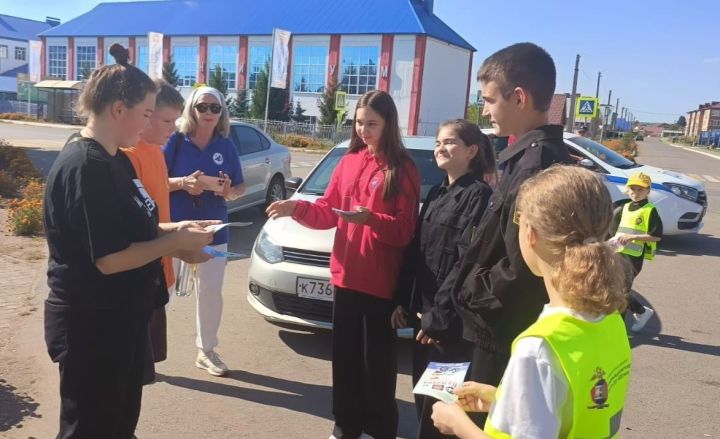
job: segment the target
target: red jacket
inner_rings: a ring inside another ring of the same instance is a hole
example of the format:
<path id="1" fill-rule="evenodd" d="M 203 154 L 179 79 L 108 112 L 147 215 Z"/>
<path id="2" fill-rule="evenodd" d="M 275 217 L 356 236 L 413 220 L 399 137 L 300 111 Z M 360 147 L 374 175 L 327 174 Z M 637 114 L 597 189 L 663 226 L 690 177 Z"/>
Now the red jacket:
<path id="1" fill-rule="evenodd" d="M 343 157 L 334 171 L 324 195 L 314 203 L 299 200 L 292 218 L 304 226 L 315 229 L 337 228 L 330 264 L 333 285 L 362 292 L 385 299 L 392 299 L 405 247 L 413 237 L 419 205 L 419 173 L 412 159 L 404 164 L 401 170 L 401 191 L 387 203 L 383 198 L 385 164 L 364 148 L 356 153 L 348 153 Z M 367 222 L 362 225 L 344 222 L 332 209 L 355 210 L 356 206 L 367 207 L 371 213 Z"/>

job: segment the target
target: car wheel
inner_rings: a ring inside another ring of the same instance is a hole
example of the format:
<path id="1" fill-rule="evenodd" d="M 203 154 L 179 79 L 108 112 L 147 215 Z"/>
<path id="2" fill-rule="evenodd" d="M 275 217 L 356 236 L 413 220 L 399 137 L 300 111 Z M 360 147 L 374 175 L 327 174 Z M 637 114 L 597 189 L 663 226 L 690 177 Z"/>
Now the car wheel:
<path id="1" fill-rule="evenodd" d="M 286 190 L 283 178 L 278 175 L 273 177 L 269 185 L 267 190 L 265 208 L 274 202 L 286 199 Z"/>

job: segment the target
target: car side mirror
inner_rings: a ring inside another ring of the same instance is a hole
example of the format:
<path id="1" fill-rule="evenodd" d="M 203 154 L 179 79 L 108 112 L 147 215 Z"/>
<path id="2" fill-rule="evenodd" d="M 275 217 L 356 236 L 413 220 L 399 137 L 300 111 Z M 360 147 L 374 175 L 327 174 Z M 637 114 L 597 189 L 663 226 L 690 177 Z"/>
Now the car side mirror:
<path id="1" fill-rule="evenodd" d="M 583 167 L 590 170 L 594 170 L 595 169 L 595 165 L 593 161 L 589 159 L 586 158 L 579 161 L 578 164 Z"/>
<path id="2" fill-rule="evenodd" d="M 290 177 L 285 180 L 285 185 L 288 190 L 292 191 L 296 191 L 299 187 L 303 181 L 303 179 L 299 177 Z"/>

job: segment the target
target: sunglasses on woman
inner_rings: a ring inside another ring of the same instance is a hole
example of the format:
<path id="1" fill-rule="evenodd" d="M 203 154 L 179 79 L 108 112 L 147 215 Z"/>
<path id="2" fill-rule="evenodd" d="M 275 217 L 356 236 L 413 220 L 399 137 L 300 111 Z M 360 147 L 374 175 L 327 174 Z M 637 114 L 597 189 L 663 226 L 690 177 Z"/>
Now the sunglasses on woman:
<path id="1" fill-rule="evenodd" d="M 219 114 L 222 110 L 222 106 L 219 104 L 214 103 L 210 104 L 204 103 L 197 103 L 194 108 L 201 113 L 205 113 L 209 110 L 214 114 Z"/>

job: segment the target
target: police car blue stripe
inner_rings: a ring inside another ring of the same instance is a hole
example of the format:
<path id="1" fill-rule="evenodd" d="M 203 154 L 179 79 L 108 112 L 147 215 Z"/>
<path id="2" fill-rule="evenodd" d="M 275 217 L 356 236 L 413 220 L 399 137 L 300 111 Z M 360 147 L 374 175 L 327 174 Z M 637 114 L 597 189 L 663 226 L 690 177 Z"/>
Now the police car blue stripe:
<path id="1" fill-rule="evenodd" d="M 627 183 L 628 179 L 627 177 L 622 177 L 609 175 L 605 175 L 605 177 L 609 182 L 623 184 L 623 185 Z M 668 192 L 671 192 L 668 188 L 661 184 L 657 183 L 652 183 L 651 188 L 653 189 L 660 190 Z"/>

